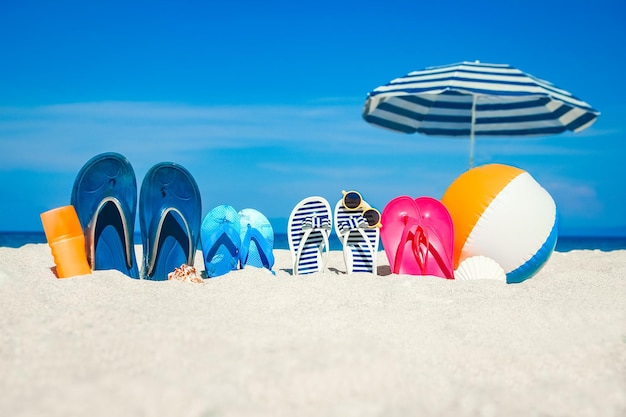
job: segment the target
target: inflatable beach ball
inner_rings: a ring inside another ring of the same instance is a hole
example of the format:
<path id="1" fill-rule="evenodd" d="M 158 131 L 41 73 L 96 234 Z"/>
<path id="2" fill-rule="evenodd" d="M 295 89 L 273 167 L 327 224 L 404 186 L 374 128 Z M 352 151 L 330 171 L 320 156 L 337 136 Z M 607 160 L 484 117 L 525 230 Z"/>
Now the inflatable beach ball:
<path id="1" fill-rule="evenodd" d="M 531 277 L 539 271 L 553 253 L 557 238 L 557 218 L 556 205 L 550 194 L 526 171 L 510 166 L 498 164 L 490 164 L 471 169 L 460 176 L 448 187 L 441 200 L 449 211 L 453 221 L 455 233 L 454 242 L 454 264 L 455 270 L 467 257 L 482 256 L 490 258 L 497 262 L 505 272 L 507 283 L 519 283 Z"/>

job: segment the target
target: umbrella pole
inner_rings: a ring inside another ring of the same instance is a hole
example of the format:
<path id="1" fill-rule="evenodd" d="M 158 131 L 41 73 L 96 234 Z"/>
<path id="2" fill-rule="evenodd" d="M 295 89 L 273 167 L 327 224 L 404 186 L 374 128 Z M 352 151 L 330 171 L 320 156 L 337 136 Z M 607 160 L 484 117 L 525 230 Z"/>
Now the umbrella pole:
<path id="1" fill-rule="evenodd" d="M 471 96 L 473 97 L 471 115 L 470 138 L 470 144 L 469 167 L 470 170 L 473 166 L 474 152 L 474 144 L 475 140 L 474 136 L 475 114 L 475 110 L 477 98 L 476 93 Z"/>

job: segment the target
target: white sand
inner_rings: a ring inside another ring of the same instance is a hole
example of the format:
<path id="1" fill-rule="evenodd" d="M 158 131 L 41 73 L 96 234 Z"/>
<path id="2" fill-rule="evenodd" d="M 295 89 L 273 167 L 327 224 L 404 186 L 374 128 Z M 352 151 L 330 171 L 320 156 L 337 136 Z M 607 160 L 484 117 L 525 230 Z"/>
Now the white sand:
<path id="1" fill-rule="evenodd" d="M 294 277 L 290 273 L 290 256 L 287 250 L 276 250 L 276 277 L 254 267 L 197 284 L 174 281 L 154 282 L 133 280 L 115 271 L 100 271 L 88 276 L 57 280 L 51 270 L 53 262 L 46 244 L 0 249 L 0 416 L 525 416 L 626 416 L 626 251 L 577 251 L 555 254 L 537 276 L 521 284 L 509 285 L 493 281 L 447 281 L 439 278 L 390 275 L 384 251 L 379 258 L 379 276 L 364 274 L 345 275 L 341 252 L 331 252 L 330 273 Z M 197 265 L 203 268 L 200 252 Z"/>

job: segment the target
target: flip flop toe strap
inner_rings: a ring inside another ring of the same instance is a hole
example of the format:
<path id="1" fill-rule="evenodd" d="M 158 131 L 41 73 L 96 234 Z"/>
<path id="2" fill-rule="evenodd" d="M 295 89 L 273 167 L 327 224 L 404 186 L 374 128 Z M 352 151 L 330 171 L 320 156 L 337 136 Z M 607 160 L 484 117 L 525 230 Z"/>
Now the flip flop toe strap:
<path id="1" fill-rule="evenodd" d="M 311 230 L 311 231 L 323 229 L 324 230 L 330 230 L 331 226 L 330 219 L 325 216 L 311 216 L 313 217 L 308 217 L 303 220 L 302 225 L 302 230 Z"/>
<path id="2" fill-rule="evenodd" d="M 338 225 L 338 227 L 342 234 L 350 231 L 360 229 L 367 228 L 369 225 L 366 219 L 362 216 L 353 216 L 341 221 Z"/>
<path id="3" fill-rule="evenodd" d="M 271 245 L 258 229 L 254 228 L 248 223 L 246 233 L 244 236 L 239 253 L 240 261 L 242 269 L 246 265 L 248 258 L 250 244 L 254 243 L 258 250 L 263 266 L 273 273 L 275 272 L 271 270 L 275 260 Z"/>
<path id="4" fill-rule="evenodd" d="M 301 239 L 295 256 L 293 268 L 294 274 L 297 274 L 298 267 L 303 250 L 310 235 L 316 231 L 320 232 L 323 240 L 319 249 L 322 251 L 322 262 L 321 271 L 325 270 L 328 261 L 329 243 L 329 236 L 331 228 L 331 222 L 328 216 L 324 215 L 322 216 L 314 215 L 303 219 L 301 228 L 304 233 Z"/>
<path id="5" fill-rule="evenodd" d="M 414 256 L 419 267 L 422 273 L 425 274 L 426 270 L 428 256 L 429 246 L 429 242 L 427 234 L 425 230 L 420 226 L 418 226 L 413 237 L 412 247 Z"/>

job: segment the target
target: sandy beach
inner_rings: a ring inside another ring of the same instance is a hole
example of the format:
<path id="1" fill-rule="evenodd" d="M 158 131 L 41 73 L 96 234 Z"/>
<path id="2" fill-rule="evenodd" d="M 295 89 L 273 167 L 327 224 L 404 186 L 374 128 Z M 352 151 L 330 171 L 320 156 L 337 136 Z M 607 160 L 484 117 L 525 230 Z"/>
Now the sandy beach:
<path id="1" fill-rule="evenodd" d="M 133 280 L 116 271 L 98 271 L 90 275 L 58 280 L 52 272 L 53 260 L 47 244 L 29 244 L 17 249 L 0 247 L 0 416 L 543 416 L 626 416 L 626 250 L 554 252 L 547 265 L 531 280 L 511 285 L 489 280 L 449 281 L 433 277 L 390 275 L 385 252 L 380 252 L 378 274 L 346 274 L 341 251 L 331 251 L 330 271 L 306 276 L 291 276 L 289 251 L 276 249 L 276 275 L 252 267 L 197 284 L 177 281 L 157 282 Z M 204 269 L 200 251 L 195 265 Z"/>

